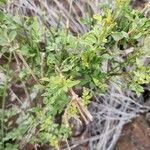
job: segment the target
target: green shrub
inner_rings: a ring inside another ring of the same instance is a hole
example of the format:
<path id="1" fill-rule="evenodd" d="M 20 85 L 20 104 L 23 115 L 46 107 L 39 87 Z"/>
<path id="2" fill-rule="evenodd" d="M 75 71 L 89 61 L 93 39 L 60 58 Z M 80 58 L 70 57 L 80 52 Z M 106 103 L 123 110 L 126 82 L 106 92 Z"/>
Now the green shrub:
<path id="1" fill-rule="evenodd" d="M 93 119 L 86 107 L 89 103 L 92 96 L 106 91 L 112 81 L 118 84 L 118 77 L 124 81 L 119 87 L 134 90 L 138 96 L 143 90 L 142 84 L 149 83 L 150 81 L 150 68 L 144 66 L 142 56 L 146 55 L 143 41 L 148 37 L 150 24 L 150 20 L 144 17 L 142 13 L 136 10 L 132 10 L 129 6 L 128 2 L 121 0 L 116 0 L 116 4 L 114 10 L 105 7 L 101 15 L 98 14 L 93 16 L 92 27 L 91 31 L 81 36 L 75 36 L 66 29 L 61 28 L 57 29 L 49 27 L 47 28 L 44 22 L 40 24 L 36 17 L 18 16 L 13 16 L 4 12 L 0 12 L 0 57 L 6 59 L 6 63 L 1 66 L 2 69 L 6 76 L 6 81 L 2 84 L 0 84 L 0 92 L 3 102 L 0 113 L 1 117 L 1 126 L 2 130 L 1 135 L 1 149 L 12 147 L 9 145 L 16 143 L 13 149 L 17 149 L 19 143 L 22 147 L 27 143 L 48 143 L 52 146 L 58 147 L 58 142 L 66 139 L 71 133 L 68 121 L 71 117 L 77 118 L 81 117 L 86 124 Z M 5 109 L 7 92 L 6 92 L 14 78 L 14 72 L 10 67 L 10 63 L 15 60 L 16 63 L 21 62 L 22 66 L 18 67 L 17 80 L 26 83 L 30 82 L 30 86 L 29 91 L 38 90 L 42 98 L 35 106 L 31 105 L 27 108 L 23 110 L 17 106 Z M 16 127 L 12 127 L 9 122 L 13 116 L 17 115 L 19 109 L 19 118 L 16 123 Z M 81 95 L 76 94 L 76 89 L 80 89 Z M 57 116 L 59 116 L 61 120 L 57 121 Z"/>

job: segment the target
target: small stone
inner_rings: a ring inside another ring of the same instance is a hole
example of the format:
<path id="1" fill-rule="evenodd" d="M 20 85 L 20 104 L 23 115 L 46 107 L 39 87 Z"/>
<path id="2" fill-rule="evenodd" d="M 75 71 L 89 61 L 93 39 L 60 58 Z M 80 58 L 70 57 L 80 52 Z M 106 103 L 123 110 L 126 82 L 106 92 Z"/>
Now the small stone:
<path id="1" fill-rule="evenodd" d="M 72 132 L 72 137 L 78 137 L 82 135 L 85 129 L 84 124 L 78 119 L 72 118 L 71 117 L 69 121 Z"/>

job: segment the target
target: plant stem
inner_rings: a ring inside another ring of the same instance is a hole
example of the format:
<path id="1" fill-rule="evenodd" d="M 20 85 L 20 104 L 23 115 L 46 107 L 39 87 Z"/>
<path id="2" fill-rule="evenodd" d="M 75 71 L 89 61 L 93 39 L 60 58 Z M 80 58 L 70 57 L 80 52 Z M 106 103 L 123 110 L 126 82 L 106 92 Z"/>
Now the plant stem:
<path id="1" fill-rule="evenodd" d="M 6 101 L 5 103 L 6 99 L 5 100 L 6 95 L 7 83 L 7 78 L 4 85 L 4 89 L 2 101 L 2 118 L 1 127 L 2 131 L 1 129 L 2 141 L 2 145 L 4 149 L 4 139 L 3 141 L 4 137 L 4 133 L 5 135 L 4 130 L 4 123 L 5 109 L 5 105 Z"/>
<path id="2" fill-rule="evenodd" d="M 11 61 L 12 54 L 10 53 L 9 59 L 6 69 L 6 81 L 5 79 L 4 89 L 2 101 L 2 116 L 1 129 L 2 141 L 2 145 L 4 149 L 4 138 L 5 134 L 4 127 L 4 123 L 5 111 L 6 97 L 7 91 L 6 93 L 8 83 L 8 79 L 9 69 L 9 65 Z"/>

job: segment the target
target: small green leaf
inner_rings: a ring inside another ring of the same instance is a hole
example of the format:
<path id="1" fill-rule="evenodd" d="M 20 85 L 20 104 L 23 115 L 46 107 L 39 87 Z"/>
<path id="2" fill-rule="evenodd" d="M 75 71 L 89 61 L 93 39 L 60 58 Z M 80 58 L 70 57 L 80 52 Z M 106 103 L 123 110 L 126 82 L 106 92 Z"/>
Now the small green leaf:
<path id="1" fill-rule="evenodd" d="M 0 0 L 0 3 L 6 3 L 8 1 L 6 0 Z"/>
<path id="2" fill-rule="evenodd" d="M 138 96 L 140 96 L 140 94 L 144 91 L 143 87 L 136 83 L 131 83 L 133 84 L 130 84 L 129 88 L 134 91 L 135 91 Z"/>
<path id="3" fill-rule="evenodd" d="M 54 54 L 49 54 L 47 61 L 47 65 L 51 66 L 51 65 L 56 63 L 56 59 Z"/>
<path id="4" fill-rule="evenodd" d="M 140 32 L 140 33 L 137 34 L 132 38 L 137 39 L 138 39 L 144 34 Z"/>
<path id="5" fill-rule="evenodd" d="M 115 32 L 112 34 L 112 38 L 113 37 L 115 41 L 119 41 L 120 40 L 124 37 L 121 32 Z"/>
<path id="6" fill-rule="evenodd" d="M 68 89 L 73 87 L 74 86 L 79 84 L 81 82 L 78 80 L 73 81 L 69 79 L 64 82 L 63 90 L 67 92 Z"/>
<path id="7" fill-rule="evenodd" d="M 39 80 L 42 80 L 40 81 L 50 82 L 50 78 L 45 77 Z"/>
<path id="8" fill-rule="evenodd" d="M 3 38 L 0 37 L 0 45 L 3 46 L 8 46 L 9 44 L 7 39 Z"/>
<path id="9" fill-rule="evenodd" d="M 17 34 L 18 33 L 14 30 L 15 31 L 11 31 L 8 36 L 11 43 L 13 40 L 14 40 Z"/>
<path id="10" fill-rule="evenodd" d="M 125 31 L 120 32 L 122 33 L 123 37 L 128 38 L 129 37 L 128 33 L 124 32 Z"/>
<path id="11" fill-rule="evenodd" d="M 98 14 L 97 14 L 93 16 L 94 19 L 98 21 L 101 21 L 102 20 L 102 16 Z"/>
<path id="12" fill-rule="evenodd" d="M 144 61 L 141 59 L 136 58 L 136 62 L 137 66 L 143 66 L 144 65 Z"/>

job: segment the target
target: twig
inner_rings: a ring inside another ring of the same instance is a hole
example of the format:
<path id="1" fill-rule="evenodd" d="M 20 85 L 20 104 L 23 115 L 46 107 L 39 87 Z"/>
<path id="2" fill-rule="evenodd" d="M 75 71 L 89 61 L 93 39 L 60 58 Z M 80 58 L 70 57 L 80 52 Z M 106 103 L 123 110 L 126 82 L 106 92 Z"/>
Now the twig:
<path id="1" fill-rule="evenodd" d="M 39 118 L 37 118 L 36 122 L 29 128 L 27 132 L 22 139 L 19 144 L 19 148 L 22 149 L 23 149 L 26 144 L 30 141 L 31 137 L 35 134 L 36 130 L 39 125 L 41 121 L 45 115 L 47 111 L 48 110 L 44 109 L 43 110 L 41 114 L 43 115 Z"/>
<path id="2" fill-rule="evenodd" d="M 11 96 L 16 98 L 19 103 L 22 104 L 22 102 L 19 97 L 15 94 L 13 90 L 10 88 L 10 94 Z"/>
<path id="3" fill-rule="evenodd" d="M 39 122 L 35 123 L 37 124 L 33 124 L 35 125 L 31 127 L 28 131 L 26 135 L 24 136 L 19 144 L 19 148 L 22 149 L 25 147 L 25 146 L 30 140 L 33 134 L 35 134 L 36 129 L 39 124 Z"/>
<path id="4" fill-rule="evenodd" d="M 39 83 L 38 79 L 35 75 L 31 68 L 29 66 L 24 58 L 20 52 L 18 50 L 17 54 L 19 58 L 20 58 L 24 65 L 28 70 L 29 72 L 37 83 Z"/>
<path id="5" fill-rule="evenodd" d="M 81 116 L 84 120 L 86 124 L 87 125 L 91 120 L 92 122 L 93 118 L 89 111 L 85 107 L 81 102 L 80 98 L 78 96 L 71 87 L 68 91 L 70 93 L 71 97 L 71 104 L 74 100 L 76 105 L 76 106 Z M 61 77 L 64 77 L 62 73 L 58 67 L 59 66 L 55 66 L 55 68 L 58 72 Z"/>
<path id="6" fill-rule="evenodd" d="M 91 120 L 92 122 L 93 118 L 91 114 L 89 112 L 85 107 L 86 106 L 82 106 L 84 105 L 82 104 L 80 99 L 77 94 L 76 94 L 72 88 L 70 89 L 69 90 L 69 91 L 71 95 L 72 98 L 70 99 L 75 100 L 77 108 L 78 108 L 78 110 L 80 113 L 86 124 L 88 124 Z"/>
<path id="7" fill-rule="evenodd" d="M 0 117 L 2 117 L 1 121 L 2 119 L 1 124 L 1 130 L 2 144 L 3 149 L 4 147 L 4 133 L 5 135 L 4 130 L 4 124 L 5 110 L 6 99 L 7 89 L 8 80 L 9 70 L 9 65 L 11 61 L 12 56 L 12 52 L 11 54 L 10 52 L 9 59 L 6 70 L 6 80 L 4 84 L 4 88 L 2 100 L 2 116 Z"/>
<path id="8" fill-rule="evenodd" d="M 66 141 L 67 149 L 70 150 L 71 150 L 69 145 L 68 140 L 64 140 Z"/>
<path id="9" fill-rule="evenodd" d="M 29 100 L 31 105 L 31 100 L 31 99 L 27 88 L 24 81 L 21 81 L 23 86 L 23 88 L 27 97 L 27 100 Z M 13 52 L 15 60 L 16 60 L 17 66 L 20 72 L 21 69 L 20 64 L 18 58 L 19 57 L 17 57 L 15 52 Z"/>

